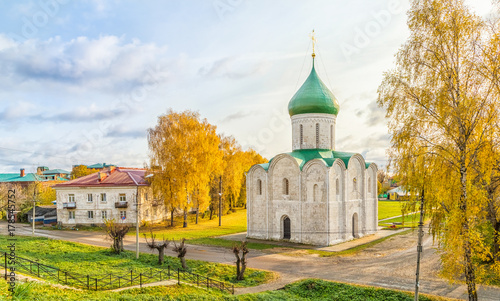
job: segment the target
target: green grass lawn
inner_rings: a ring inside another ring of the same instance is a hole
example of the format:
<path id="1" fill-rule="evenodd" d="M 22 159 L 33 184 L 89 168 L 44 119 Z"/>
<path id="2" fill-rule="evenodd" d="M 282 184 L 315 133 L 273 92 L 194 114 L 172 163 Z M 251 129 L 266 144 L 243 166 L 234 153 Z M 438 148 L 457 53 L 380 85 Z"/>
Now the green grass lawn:
<path id="1" fill-rule="evenodd" d="M 398 217 L 378 222 L 380 226 L 384 226 L 389 225 L 393 223 L 402 223 L 402 226 L 407 227 L 417 227 L 419 222 L 420 217 L 420 213 L 415 213 L 417 214 L 413 214 L 402 217 Z"/>
<path id="2" fill-rule="evenodd" d="M 378 201 L 378 216 L 379 220 L 400 215 L 402 215 L 402 205 L 403 203 L 399 201 Z"/>
<path id="3" fill-rule="evenodd" d="M 246 231 L 247 227 L 247 220 L 246 209 L 236 209 L 236 212 L 222 216 L 222 225 L 218 227 L 218 216 L 211 220 L 207 219 L 209 218 L 200 219 L 198 224 L 194 223 L 192 216 L 190 216 L 190 221 L 187 228 L 182 228 L 182 219 L 175 219 L 177 226 L 171 227 L 166 225 L 166 223 L 152 225 L 151 227 L 143 227 L 140 229 L 140 233 L 149 233 L 150 229 L 152 229 L 154 233 L 165 236 L 165 238 L 179 240 L 183 238 L 189 239 L 194 239 L 211 237 L 237 233 Z M 135 228 L 128 234 L 131 235 L 135 235 Z"/>
<path id="4" fill-rule="evenodd" d="M 102 275 L 110 273 L 120 274 L 124 274 L 132 270 L 138 273 L 143 273 L 147 271 L 151 268 L 159 268 L 157 255 L 153 254 L 146 254 L 142 253 L 138 260 L 135 258 L 135 252 L 126 251 L 118 255 L 110 252 L 110 249 L 71 242 L 49 239 L 41 237 L 36 237 L 16 236 L 16 255 L 22 257 L 26 258 L 73 273 L 96 275 Z M 251 269 L 247 269 L 246 278 L 244 281 L 235 281 L 235 266 L 206 262 L 195 260 L 187 260 L 187 264 L 190 271 L 216 280 L 233 283 L 236 286 L 251 286 L 260 284 L 266 282 L 274 277 L 273 273 Z M 177 258 L 166 256 L 164 266 L 169 265 L 174 269 L 180 268 L 180 264 Z M 7 240 L 7 236 L 0 236 L 0 249 L 4 246 L 8 245 Z"/>
<path id="5" fill-rule="evenodd" d="M 326 300 L 349 301 L 410 301 L 414 299 L 411 293 L 378 288 L 357 286 L 315 279 L 307 279 L 287 285 L 280 290 L 235 296 L 212 290 L 210 291 L 186 285 L 175 285 L 171 286 L 138 288 L 120 292 L 94 291 L 78 291 L 51 286 L 47 284 L 32 282 L 17 285 L 14 300 L 53 301 L 85 301 L 89 300 L 100 301 L 111 301 L 118 300 L 122 301 L 135 300 L 143 301 L 172 300 L 240 300 L 250 301 L 257 300 Z M 2 279 L 0 283 L 0 300 L 12 300 L 8 295 L 6 282 Z M 444 301 L 450 299 L 425 295 L 419 295 L 419 301 Z"/>

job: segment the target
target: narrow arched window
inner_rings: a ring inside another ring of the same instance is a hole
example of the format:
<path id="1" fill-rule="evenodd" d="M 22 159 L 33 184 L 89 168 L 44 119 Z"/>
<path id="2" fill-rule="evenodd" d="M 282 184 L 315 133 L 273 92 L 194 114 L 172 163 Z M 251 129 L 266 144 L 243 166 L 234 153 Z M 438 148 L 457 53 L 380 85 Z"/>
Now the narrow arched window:
<path id="1" fill-rule="evenodd" d="M 333 125 L 331 125 L 330 130 L 331 146 L 330 144 L 332 151 L 334 147 L 334 145 L 333 147 L 334 143 L 334 138 L 333 129 Z"/>
<path id="2" fill-rule="evenodd" d="M 288 179 L 284 178 L 283 181 L 283 194 L 285 195 L 289 195 L 289 183 Z"/>
<path id="3" fill-rule="evenodd" d="M 257 187 L 258 195 L 262 195 L 262 182 L 259 178 L 257 181 Z"/>
<path id="4" fill-rule="evenodd" d="M 339 180 L 337 177 L 335 185 L 336 189 L 336 195 L 339 195 L 340 193 Z"/>
<path id="5" fill-rule="evenodd" d="M 313 199 L 315 202 L 319 201 L 319 187 L 316 183 L 313 187 Z"/>
<path id="6" fill-rule="evenodd" d="M 303 126 L 304 125 L 300 124 L 300 131 L 299 129 L 300 133 L 300 147 L 298 148 L 302 148 L 303 142 Z"/>
<path id="7" fill-rule="evenodd" d="M 316 123 L 316 148 L 319 148 L 319 140 L 320 142 L 319 133 L 319 123 Z"/>
<path id="8" fill-rule="evenodd" d="M 357 191 L 357 179 L 355 178 L 353 178 L 353 184 L 352 182 L 353 187 L 353 191 Z"/>
<path id="9" fill-rule="evenodd" d="M 371 193 L 371 179 L 369 176 L 368 181 L 368 193 Z"/>

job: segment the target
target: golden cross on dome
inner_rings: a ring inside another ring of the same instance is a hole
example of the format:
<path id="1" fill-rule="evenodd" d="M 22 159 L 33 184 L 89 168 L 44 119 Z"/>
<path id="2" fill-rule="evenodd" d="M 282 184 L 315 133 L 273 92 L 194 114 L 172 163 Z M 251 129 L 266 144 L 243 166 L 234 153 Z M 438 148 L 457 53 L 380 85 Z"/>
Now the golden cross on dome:
<path id="1" fill-rule="evenodd" d="M 315 48 L 316 40 L 314 30 L 313 28 L 311 35 L 310 36 L 312 40 L 312 56 L 314 59 L 315 55 Z"/>

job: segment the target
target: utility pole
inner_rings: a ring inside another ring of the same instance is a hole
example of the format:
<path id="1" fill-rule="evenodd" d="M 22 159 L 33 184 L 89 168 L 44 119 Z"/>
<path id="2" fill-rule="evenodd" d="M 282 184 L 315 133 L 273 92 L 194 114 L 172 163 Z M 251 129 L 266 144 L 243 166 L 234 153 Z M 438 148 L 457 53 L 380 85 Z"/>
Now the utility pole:
<path id="1" fill-rule="evenodd" d="M 35 216 L 36 198 L 36 184 L 35 182 L 33 197 L 33 205 L 32 222 L 32 236 L 35 236 Z"/>
<path id="2" fill-rule="evenodd" d="M 419 228 L 418 235 L 417 256 L 417 262 L 416 277 L 415 292 L 414 301 L 418 301 L 419 284 L 420 262 L 421 254 L 423 250 L 422 244 L 423 230 L 423 216 L 424 194 L 424 190 L 422 190 L 420 209 L 420 215 Z"/>
<path id="3" fill-rule="evenodd" d="M 222 176 L 220 176 L 219 189 L 219 220 L 219 226 L 221 226 L 221 222 L 222 208 Z"/>
<path id="4" fill-rule="evenodd" d="M 138 192 L 138 188 L 137 186 L 136 199 L 136 259 L 139 259 L 139 201 Z"/>

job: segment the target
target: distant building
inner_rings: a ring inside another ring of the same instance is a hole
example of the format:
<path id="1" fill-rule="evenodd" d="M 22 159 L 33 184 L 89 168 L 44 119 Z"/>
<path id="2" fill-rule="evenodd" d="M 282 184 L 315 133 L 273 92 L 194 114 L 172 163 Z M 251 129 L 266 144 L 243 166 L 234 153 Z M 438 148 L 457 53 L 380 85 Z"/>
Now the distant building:
<path id="1" fill-rule="evenodd" d="M 386 194 L 387 194 L 389 199 L 392 200 L 406 200 L 409 195 L 410 194 L 406 191 L 400 186 L 393 189 L 387 191 Z"/>
<path id="2" fill-rule="evenodd" d="M 45 166 L 41 166 L 37 168 L 37 174 L 41 179 L 46 180 L 65 181 L 69 181 L 71 172 L 66 170 L 60 169 L 49 169 L 49 168 Z"/>
<path id="3" fill-rule="evenodd" d="M 35 209 L 35 224 L 53 225 L 57 224 L 57 210 L 56 206 L 52 205 L 49 205 L 45 206 L 36 206 Z M 28 222 L 32 223 L 32 218 L 33 212 L 34 211 L 30 210 L 26 213 L 28 220 Z"/>
<path id="4" fill-rule="evenodd" d="M 56 191 L 58 222 L 64 226 L 80 224 L 84 225 L 103 224 L 106 219 L 111 219 L 129 224 L 136 223 L 136 202 L 139 202 L 139 221 L 159 222 L 165 219 L 166 213 L 163 201 L 154 200 L 152 190 L 145 180 L 145 169 L 129 168 L 110 166 L 95 173 L 53 186 Z"/>
<path id="5" fill-rule="evenodd" d="M 26 187 L 30 184 L 39 181 L 43 181 L 44 179 L 42 177 L 35 173 L 25 173 L 25 169 L 21 168 L 19 173 L 1 173 L 0 176 L 0 183 L 4 183 L 17 184 L 21 185 L 22 187 Z"/>

